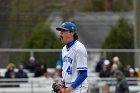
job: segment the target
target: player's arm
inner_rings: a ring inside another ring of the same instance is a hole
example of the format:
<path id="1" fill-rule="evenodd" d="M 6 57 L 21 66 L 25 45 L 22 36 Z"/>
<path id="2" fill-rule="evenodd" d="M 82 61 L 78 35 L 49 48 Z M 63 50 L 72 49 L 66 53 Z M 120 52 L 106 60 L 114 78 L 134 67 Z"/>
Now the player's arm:
<path id="1" fill-rule="evenodd" d="M 77 58 L 77 70 L 79 73 L 78 77 L 76 79 L 72 84 L 72 86 L 71 84 L 72 88 L 74 88 L 74 89 L 82 83 L 87 77 L 87 53 L 84 47 L 80 47 L 77 51 L 76 60 Z"/>
<path id="2" fill-rule="evenodd" d="M 87 77 L 87 70 L 79 70 L 79 74 L 75 81 L 76 82 L 71 83 L 73 84 L 67 88 L 67 91 L 70 91 L 68 93 L 74 89 L 82 83 Z"/>
<path id="3" fill-rule="evenodd" d="M 73 82 L 71 86 L 75 89 L 75 88 L 81 84 L 87 77 L 87 70 L 79 70 L 79 74 L 75 81 L 76 82 Z"/>

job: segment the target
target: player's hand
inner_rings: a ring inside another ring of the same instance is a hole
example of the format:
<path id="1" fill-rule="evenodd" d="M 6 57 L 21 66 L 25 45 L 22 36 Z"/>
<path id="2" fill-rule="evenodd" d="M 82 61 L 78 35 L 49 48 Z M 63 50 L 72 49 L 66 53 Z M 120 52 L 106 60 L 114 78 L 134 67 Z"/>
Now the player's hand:
<path id="1" fill-rule="evenodd" d="M 66 92 L 65 88 L 60 88 L 60 91 L 57 93 L 66 93 Z"/>
<path id="2" fill-rule="evenodd" d="M 67 89 L 66 87 L 66 93 L 70 93 L 73 89 L 72 85 L 71 87 L 70 85 Z"/>

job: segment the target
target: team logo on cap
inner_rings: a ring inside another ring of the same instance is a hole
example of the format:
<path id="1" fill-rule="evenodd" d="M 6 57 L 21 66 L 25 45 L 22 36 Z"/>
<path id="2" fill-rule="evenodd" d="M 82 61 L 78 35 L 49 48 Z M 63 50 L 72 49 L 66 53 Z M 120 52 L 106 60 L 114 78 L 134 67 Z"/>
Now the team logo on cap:
<path id="1" fill-rule="evenodd" d="M 62 27 L 65 27 L 65 23 L 64 24 L 63 22 Z"/>
<path id="2" fill-rule="evenodd" d="M 74 27 L 71 28 L 74 29 Z"/>

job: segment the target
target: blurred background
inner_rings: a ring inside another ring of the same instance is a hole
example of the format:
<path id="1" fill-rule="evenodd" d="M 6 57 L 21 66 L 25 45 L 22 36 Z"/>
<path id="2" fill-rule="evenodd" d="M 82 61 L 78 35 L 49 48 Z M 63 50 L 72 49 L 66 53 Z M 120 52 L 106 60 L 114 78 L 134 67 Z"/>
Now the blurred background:
<path id="1" fill-rule="evenodd" d="M 78 30 L 79 40 L 86 46 L 88 53 L 88 60 L 89 74 L 90 78 L 89 81 L 93 82 L 89 93 L 97 93 L 104 93 L 104 91 L 109 93 L 108 87 L 102 89 L 102 85 L 95 86 L 95 81 L 93 81 L 94 77 L 103 78 L 101 74 L 103 69 L 103 65 L 109 65 L 109 72 L 111 72 L 111 69 L 120 70 L 124 71 L 126 77 L 131 77 L 131 72 L 135 73 L 139 72 L 140 64 L 140 27 L 140 0 L 0 0 L 0 64 L 0 74 L 3 79 L 7 70 L 12 63 L 12 68 L 16 69 L 16 73 L 21 68 L 27 72 L 27 76 L 32 78 L 36 76 L 37 77 L 44 75 L 48 77 L 54 77 L 56 72 L 59 73 L 61 68 L 61 61 L 60 57 L 61 50 L 63 46 L 59 38 L 59 33 L 54 29 L 58 26 L 63 22 L 68 21 L 74 22 L 77 26 Z M 24 91 L 24 93 L 37 93 L 36 91 L 40 91 L 38 93 L 50 93 L 52 92 L 46 92 L 32 89 L 34 88 L 32 80 L 28 80 L 32 88 L 31 88 L 30 92 Z M 132 88 L 132 92 L 136 93 L 140 92 L 138 83 L 135 88 Z M 10 92 L 3 90 L 2 91 L 0 87 L 1 93 L 12 93 L 10 89 Z M 42 64 L 45 69 L 44 72 L 37 68 L 42 68 Z M 136 74 L 133 78 L 139 78 L 140 74 Z M 111 78 L 111 74 L 106 77 Z M 18 90 L 18 92 L 14 91 L 13 93 L 20 93 Z M 39 76 L 35 73 L 41 73 Z M 17 78 L 16 76 L 13 78 Z"/>

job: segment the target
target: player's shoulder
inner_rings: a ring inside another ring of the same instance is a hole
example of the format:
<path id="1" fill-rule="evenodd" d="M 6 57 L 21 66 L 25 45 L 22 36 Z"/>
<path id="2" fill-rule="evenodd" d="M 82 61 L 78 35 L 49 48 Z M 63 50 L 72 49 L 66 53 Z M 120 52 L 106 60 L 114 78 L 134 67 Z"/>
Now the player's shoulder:
<path id="1" fill-rule="evenodd" d="M 66 50 L 66 44 L 62 49 L 62 51 Z"/>
<path id="2" fill-rule="evenodd" d="M 85 44 L 83 44 L 79 41 L 77 41 L 76 44 L 76 49 L 80 50 L 79 49 L 81 50 L 86 49 L 84 45 Z"/>
<path id="3" fill-rule="evenodd" d="M 76 51 L 82 53 L 83 54 L 87 54 L 86 48 L 85 48 L 84 44 L 83 44 L 79 41 L 77 41 L 76 44 Z"/>

